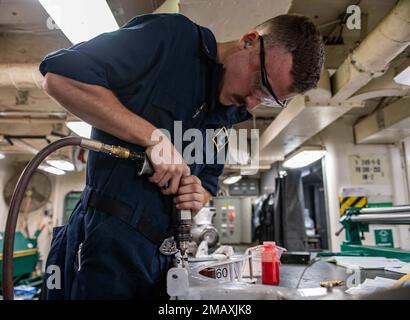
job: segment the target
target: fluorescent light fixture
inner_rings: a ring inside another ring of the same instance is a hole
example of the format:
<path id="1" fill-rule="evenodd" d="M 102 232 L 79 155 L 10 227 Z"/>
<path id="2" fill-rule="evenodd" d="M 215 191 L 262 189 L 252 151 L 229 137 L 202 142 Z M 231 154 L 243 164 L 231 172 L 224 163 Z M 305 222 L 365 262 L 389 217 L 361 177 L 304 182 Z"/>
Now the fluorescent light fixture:
<path id="1" fill-rule="evenodd" d="M 69 40 L 74 44 L 89 40 L 102 33 L 114 31 L 118 29 L 118 25 L 106 1 L 104 0 L 39 0 L 40 3 Z"/>
<path id="2" fill-rule="evenodd" d="M 68 171 L 74 171 L 75 169 L 74 164 L 66 160 L 46 160 L 47 164 L 61 170 Z"/>
<path id="3" fill-rule="evenodd" d="M 46 172 L 57 175 L 64 175 L 65 173 L 65 171 L 48 165 L 41 165 L 37 168 Z"/>
<path id="4" fill-rule="evenodd" d="M 91 136 L 91 134 L 92 126 L 82 121 L 68 121 L 70 122 L 66 122 L 67 127 L 73 132 L 79 136 L 86 138 L 90 138 Z"/>
<path id="5" fill-rule="evenodd" d="M 5 158 L 5 154 L 1 152 L 0 153 L 0 159 L 4 159 Z"/>
<path id="6" fill-rule="evenodd" d="M 305 146 L 307 147 L 302 147 L 293 153 L 286 157 L 282 167 L 291 168 L 301 168 L 311 164 L 316 161 L 322 158 L 326 154 L 326 150 L 320 147 L 311 147 Z"/>
<path id="7" fill-rule="evenodd" d="M 233 184 L 237 182 L 242 179 L 242 176 L 238 175 L 240 176 L 231 176 L 223 180 L 223 183 L 229 185 L 229 184 Z"/>
<path id="8" fill-rule="evenodd" d="M 394 80 L 396 83 L 405 85 L 410 86 L 410 66 L 408 66 L 408 67 L 398 74 L 394 79 Z"/>

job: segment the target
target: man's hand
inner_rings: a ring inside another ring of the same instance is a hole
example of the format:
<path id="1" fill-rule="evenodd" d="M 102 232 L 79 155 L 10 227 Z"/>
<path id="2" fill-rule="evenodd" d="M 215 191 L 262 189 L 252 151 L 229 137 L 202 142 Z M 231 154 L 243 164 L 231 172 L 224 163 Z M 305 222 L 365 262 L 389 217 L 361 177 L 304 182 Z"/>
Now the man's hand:
<path id="1" fill-rule="evenodd" d="M 176 194 L 180 184 L 181 178 L 189 175 L 190 170 L 182 157 L 170 141 L 163 137 L 160 145 L 154 145 L 147 148 L 146 153 L 154 169 L 154 174 L 148 180 L 160 187 L 163 194 L 166 195 Z"/>
<path id="2" fill-rule="evenodd" d="M 182 177 L 179 188 L 177 194 L 179 195 L 175 197 L 175 200 L 177 209 L 182 209 L 191 210 L 194 216 L 210 199 L 211 195 L 206 189 L 202 187 L 200 179 L 197 177 L 192 175 L 187 177 Z"/>

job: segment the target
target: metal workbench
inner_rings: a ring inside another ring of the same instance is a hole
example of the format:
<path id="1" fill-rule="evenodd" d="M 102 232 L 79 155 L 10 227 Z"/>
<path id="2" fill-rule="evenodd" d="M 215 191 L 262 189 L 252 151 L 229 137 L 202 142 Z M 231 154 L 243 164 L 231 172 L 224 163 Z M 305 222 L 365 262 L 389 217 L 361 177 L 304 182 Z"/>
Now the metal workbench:
<path id="1" fill-rule="evenodd" d="M 312 288 L 319 287 L 321 281 L 332 280 L 341 280 L 345 282 L 339 288 L 343 290 L 347 290 L 346 283 L 346 279 L 352 275 L 347 273 L 347 269 L 325 261 L 323 257 L 309 265 L 282 264 L 280 272 L 281 279 L 280 284 L 281 286 L 289 288 Z M 404 275 L 401 274 L 382 270 L 360 270 L 360 281 L 361 283 L 367 278 L 373 279 L 378 276 L 397 280 Z"/>

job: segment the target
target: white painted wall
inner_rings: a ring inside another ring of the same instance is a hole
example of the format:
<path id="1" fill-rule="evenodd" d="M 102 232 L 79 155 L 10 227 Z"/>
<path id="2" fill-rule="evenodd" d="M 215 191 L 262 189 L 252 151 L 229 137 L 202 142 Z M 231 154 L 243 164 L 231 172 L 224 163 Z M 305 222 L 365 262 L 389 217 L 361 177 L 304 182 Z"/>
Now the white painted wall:
<path id="1" fill-rule="evenodd" d="M 333 234 L 342 227 L 339 221 L 339 203 L 338 196 L 341 195 L 344 188 L 364 188 L 371 201 L 392 201 L 396 205 L 407 203 L 408 199 L 405 188 L 405 182 L 402 168 L 400 158 L 399 148 L 394 145 L 355 145 L 354 142 L 352 126 L 354 119 L 348 117 L 344 117 L 331 125 L 321 132 L 320 137 L 324 144 L 328 152 L 324 160 L 326 178 L 325 176 L 328 206 L 329 221 L 331 240 L 331 249 L 334 251 L 340 251 L 340 245 L 344 239 L 344 232 L 337 237 Z M 349 156 L 354 154 L 363 155 L 375 154 L 386 156 L 388 177 L 387 181 L 382 184 L 366 184 L 358 185 L 353 183 L 351 178 L 349 164 Z"/>
<path id="2" fill-rule="evenodd" d="M 11 177 L 13 173 L 13 168 L 14 168 L 13 164 L 15 159 L 11 156 L 6 156 L 6 158 L 0 160 L 0 215 L 0 230 L 3 231 L 5 227 L 8 208 L 7 204 L 5 203 L 3 193 L 4 195 L 4 188 L 6 183 Z"/>

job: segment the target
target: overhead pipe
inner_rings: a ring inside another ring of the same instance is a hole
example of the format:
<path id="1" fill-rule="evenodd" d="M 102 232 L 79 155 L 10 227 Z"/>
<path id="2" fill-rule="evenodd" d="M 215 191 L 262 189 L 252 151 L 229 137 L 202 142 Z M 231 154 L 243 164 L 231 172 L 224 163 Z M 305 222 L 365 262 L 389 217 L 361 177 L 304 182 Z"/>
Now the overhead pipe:
<path id="1" fill-rule="evenodd" d="M 410 43 L 410 0 L 400 0 L 391 11 L 347 58 L 337 70 L 332 79 L 333 94 L 332 101 L 337 102 L 341 102 L 352 96 L 356 91 L 364 86 L 372 79 L 384 74 L 390 62 L 402 52 Z"/>
<path id="2" fill-rule="evenodd" d="M 33 118 L 37 119 L 46 118 L 63 119 L 63 120 L 67 118 L 67 112 L 62 111 L 50 112 L 45 112 L 25 111 L 0 111 L 0 118 Z"/>
<path id="3" fill-rule="evenodd" d="M 158 8 L 153 11 L 153 13 L 179 13 L 179 0 L 165 0 Z"/>
<path id="4" fill-rule="evenodd" d="M 0 111 L 0 124 L 11 124 L 16 123 L 20 124 L 24 123 L 28 124 L 37 123 L 47 124 L 48 123 L 65 122 L 72 118 L 67 112 L 58 112 L 60 111 L 52 112 L 42 112 L 12 111 Z"/>
<path id="5" fill-rule="evenodd" d="M 0 65 L 0 87 L 13 87 L 18 90 L 37 89 L 42 89 L 43 76 L 41 74 L 38 69 L 39 65 L 36 63 L 4 63 Z"/>

